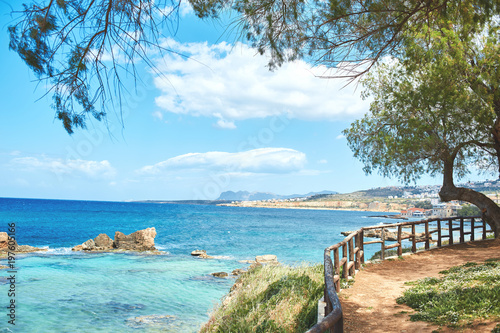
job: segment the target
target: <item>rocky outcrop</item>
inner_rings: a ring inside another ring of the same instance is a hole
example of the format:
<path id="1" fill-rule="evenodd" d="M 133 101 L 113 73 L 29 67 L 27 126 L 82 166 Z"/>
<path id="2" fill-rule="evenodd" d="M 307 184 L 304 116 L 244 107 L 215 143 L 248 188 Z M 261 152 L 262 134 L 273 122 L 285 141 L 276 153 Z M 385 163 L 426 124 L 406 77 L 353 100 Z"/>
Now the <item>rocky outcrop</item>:
<path id="1" fill-rule="evenodd" d="M 244 269 L 236 269 L 232 271 L 232 275 L 234 276 L 238 276 L 241 275 L 247 271 Z"/>
<path id="2" fill-rule="evenodd" d="M 240 260 L 239 263 L 247 264 L 251 264 L 255 263 L 255 260 Z"/>
<path id="3" fill-rule="evenodd" d="M 9 238 L 7 233 L 5 232 L 0 232 L 0 251 L 4 250 L 5 248 L 7 251 L 8 247 L 8 244 Z M 15 245 L 17 245 L 17 241 L 16 243 L 14 239 Z"/>
<path id="4" fill-rule="evenodd" d="M 94 239 L 95 246 L 96 248 L 109 249 L 114 247 L 114 242 L 107 234 L 101 233 L 95 238 Z"/>
<path id="5" fill-rule="evenodd" d="M 42 251 L 47 251 L 47 249 L 39 248 L 27 245 L 17 245 L 15 252 L 20 253 L 28 253 Z"/>
<path id="6" fill-rule="evenodd" d="M 23 253 L 28 253 L 42 251 L 47 251 L 47 249 L 44 249 L 31 246 L 27 245 L 18 245 L 16 241 L 15 240 L 11 240 L 9 245 L 9 237 L 7 233 L 5 232 L 0 232 L 0 252 L 2 252 L 6 253 L 10 251 L 10 252 Z M 14 250 L 12 252 L 12 246 L 14 246 Z"/>
<path id="7" fill-rule="evenodd" d="M 139 230 L 131 234 L 126 235 L 118 231 L 116 232 L 114 241 L 106 234 L 102 233 L 93 239 L 90 239 L 83 243 L 72 248 L 73 251 L 110 251 L 115 250 L 138 251 L 155 251 L 154 243 L 154 239 L 156 235 L 156 231 L 154 227 L 141 230 Z"/>
<path id="8" fill-rule="evenodd" d="M 151 251 L 155 250 L 154 243 L 154 239 L 156 235 L 156 231 L 154 227 L 141 230 L 137 231 L 129 235 L 126 235 L 118 231 L 115 234 L 114 244 L 115 248 L 120 250 L 143 251 Z"/>
<path id="9" fill-rule="evenodd" d="M 215 273 L 211 273 L 212 276 L 222 278 L 228 277 L 228 273 L 224 272 L 217 272 Z"/>
<path id="10" fill-rule="evenodd" d="M 255 260 L 241 260 L 238 262 L 242 263 L 251 264 L 249 268 L 250 269 L 252 269 L 259 266 L 266 265 L 279 265 L 279 263 L 276 255 L 261 255 L 255 257 Z"/>
<path id="11" fill-rule="evenodd" d="M 255 261 L 256 263 L 263 264 L 268 264 L 275 265 L 279 264 L 278 260 L 276 255 L 262 255 L 260 256 L 256 256 Z"/>
<path id="12" fill-rule="evenodd" d="M 205 250 L 195 250 L 191 252 L 191 255 L 199 258 L 206 259 L 213 259 L 214 257 L 207 254 Z"/>
<path id="13" fill-rule="evenodd" d="M 82 249 L 85 251 L 90 251 L 95 249 L 95 242 L 91 239 L 88 240 L 82 244 Z"/>

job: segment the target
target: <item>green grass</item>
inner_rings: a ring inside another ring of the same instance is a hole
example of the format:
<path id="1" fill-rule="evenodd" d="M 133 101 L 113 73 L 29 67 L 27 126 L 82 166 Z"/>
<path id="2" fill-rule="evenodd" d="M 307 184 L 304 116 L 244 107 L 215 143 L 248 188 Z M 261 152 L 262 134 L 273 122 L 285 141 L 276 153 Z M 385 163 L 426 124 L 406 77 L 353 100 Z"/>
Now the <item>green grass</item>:
<path id="1" fill-rule="evenodd" d="M 250 332 L 298 332 L 302 333 L 315 324 L 317 319 L 317 302 L 322 296 L 324 284 L 323 264 L 312 266 L 303 265 L 299 267 L 281 266 L 264 266 L 255 268 L 244 274 L 237 280 L 231 292 L 212 313 L 210 319 L 199 332 L 222 332 L 226 333 L 235 332 L 241 333 Z"/>
<path id="2" fill-rule="evenodd" d="M 444 325 L 452 327 L 464 327 L 470 324 L 475 320 L 487 319 L 500 320 L 500 258 L 486 260 L 484 264 L 479 264 L 471 262 L 440 272 L 443 276 L 439 278 L 427 278 L 406 284 L 414 286 L 405 291 L 402 297 L 396 299 L 399 304 L 404 303 L 416 310 L 416 313 L 410 316 L 412 321 L 425 321 L 440 325 Z"/>

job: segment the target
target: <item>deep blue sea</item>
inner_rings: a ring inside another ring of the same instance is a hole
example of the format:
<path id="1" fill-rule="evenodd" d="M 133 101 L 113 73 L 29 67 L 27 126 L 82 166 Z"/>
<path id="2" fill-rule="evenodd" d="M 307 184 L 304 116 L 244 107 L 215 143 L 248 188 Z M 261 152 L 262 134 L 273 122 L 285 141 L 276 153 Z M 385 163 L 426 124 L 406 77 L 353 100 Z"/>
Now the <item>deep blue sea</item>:
<path id="1" fill-rule="evenodd" d="M 0 231 L 7 231 L 9 223 L 15 222 L 17 243 L 48 248 L 47 252 L 16 256 L 15 297 L 9 297 L 8 270 L 0 270 L 0 332 L 196 332 L 207 319 L 210 311 L 229 290 L 236 279 L 232 278 L 223 279 L 212 277 L 210 272 L 229 271 L 248 266 L 238 261 L 254 259 L 256 255 L 275 254 L 280 262 L 292 265 L 323 262 L 323 249 L 344 239 L 339 232 L 391 221 L 385 219 L 368 217 L 376 212 L 362 212 L 226 207 L 195 205 L 22 199 L 0 198 Z M 149 227 L 156 227 L 155 245 L 164 255 L 156 255 L 121 253 L 88 253 L 72 252 L 70 248 L 104 232 L 114 239 L 115 230 L 127 234 Z M 203 249 L 219 259 L 197 259 L 189 254 L 196 249 Z M 8 306 L 13 298 L 15 302 L 15 326 L 8 323 Z M 0 264 L 6 264 L 6 259 L 0 259 Z M 365 257 L 372 256 L 369 248 Z"/>

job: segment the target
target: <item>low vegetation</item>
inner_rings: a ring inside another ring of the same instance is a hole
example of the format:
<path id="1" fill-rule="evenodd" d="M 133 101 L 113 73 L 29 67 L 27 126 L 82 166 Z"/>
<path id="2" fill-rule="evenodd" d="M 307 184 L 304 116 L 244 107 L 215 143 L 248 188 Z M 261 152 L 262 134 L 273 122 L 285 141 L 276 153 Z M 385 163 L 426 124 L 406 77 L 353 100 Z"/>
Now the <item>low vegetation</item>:
<path id="1" fill-rule="evenodd" d="M 413 287 L 405 292 L 397 301 L 400 304 L 404 303 L 416 310 L 416 313 L 411 315 L 411 321 L 425 321 L 452 327 L 465 327 L 475 320 L 500 320 L 500 258 L 488 259 L 483 265 L 471 262 L 442 271 L 443 277 L 439 278 L 427 278 L 413 282 L 409 282 Z"/>
<path id="2" fill-rule="evenodd" d="M 255 268 L 244 274 L 237 280 L 230 293 L 213 312 L 210 319 L 199 332 L 205 333 L 212 332 L 236 332 L 240 333 L 251 332 L 298 332 L 302 333 L 315 324 L 317 319 L 317 303 L 323 294 L 324 283 L 323 264 L 312 266 L 304 265 L 299 267 L 281 266 L 264 266 Z"/>

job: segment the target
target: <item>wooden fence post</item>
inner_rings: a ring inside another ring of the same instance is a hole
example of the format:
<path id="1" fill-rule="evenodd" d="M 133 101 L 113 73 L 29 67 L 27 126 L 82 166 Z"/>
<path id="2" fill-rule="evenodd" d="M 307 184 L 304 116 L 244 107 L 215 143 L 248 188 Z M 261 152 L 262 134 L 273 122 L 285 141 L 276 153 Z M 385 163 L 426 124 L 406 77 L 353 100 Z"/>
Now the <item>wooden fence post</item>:
<path id="1" fill-rule="evenodd" d="M 482 239 L 484 240 L 487 239 L 486 230 L 487 232 L 487 224 L 485 220 L 484 219 L 483 217 L 483 235 Z"/>
<path id="2" fill-rule="evenodd" d="M 325 307 L 325 311 L 324 315 L 326 316 L 331 312 L 333 311 L 333 307 L 330 299 L 328 295 L 327 287 L 327 283 L 326 278 L 327 280 L 327 276 L 325 273 L 325 280 L 324 297 Z"/>
<path id="3" fill-rule="evenodd" d="M 337 292 L 340 292 L 340 274 L 339 255 L 339 251 L 338 247 L 334 249 L 334 278 L 336 274 L 339 278 L 339 280 L 335 282 L 335 288 Z"/>
<path id="4" fill-rule="evenodd" d="M 436 222 L 437 222 L 438 237 L 437 244 L 438 242 L 437 247 L 441 247 L 442 245 L 442 235 L 441 224 L 441 220 L 439 217 Z"/>
<path id="5" fill-rule="evenodd" d="M 474 241 L 475 239 L 475 219 L 473 218 L 471 218 L 471 232 L 470 241 Z"/>
<path id="6" fill-rule="evenodd" d="M 412 252 L 415 253 L 417 249 L 416 246 L 416 229 L 415 224 L 413 224 L 411 225 L 412 239 Z"/>
<path id="7" fill-rule="evenodd" d="M 356 253 L 355 254 L 355 270 L 359 270 L 361 266 L 360 255 L 361 254 L 360 252 L 361 250 L 359 232 L 355 235 L 355 246 L 357 249 Z"/>
<path id="8" fill-rule="evenodd" d="M 360 257 L 361 264 L 364 264 L 364 231 L 362 228 L 359 234 L 360 240 L 360 247 L 359 245 L 361 252 L 362 250 Z"/>
<path id="9" fill-rule="evenodd" d="M 385 260 L 385 228 L 382 228 L 381 235 L 381 241 L 382 239 L 381 248 L 381 256 L 380 256 L 382 261 Z"/>
<path id="10" fill-rule="evenodd" d="M 354 253 L 353 238 L 351 238 L 348 243 L 348 249 L 349 253 L 348 256 L 349 258 L 348 263 L 348 267 L 351 266 L 349 269 L 349 276 L 354 276 L 355 274 L 355 270 L 354 265 L 349 265 L 352 263 L 354 263 Z"/>
<path id="11" fill-rule="evenodd" d="M 348 274 L 349 274 L 348 270 L 348 266 L 347 249 L 347 244 L 343 244 L 342 247 L 342 257 L 344 261 L 343 268 L 343 276 L 346 281 L 348 280 Z"/>
<path id="12" fill-rule="evenodd" d="M 453 245 L 453 219 L 449 218 L 448 220 L 449 236 L 449 245 Z"/>
<path id="13" fill-rule="evenodd" d="M 460 218 L 460 243 L 465 243 L 465 238 L 464 223 L 464 219 L 462 218 Z"/>
<path id="14" fill-rule="evenodd" d="M 402 256 L 402 226 L 400 225 L 398 225 L 397 237 L 397 241 L 399 244 L 397 251 L 398 255 L 398 256 Z"/>
<path id="15" fill-rule="evenodd" d="M 425 250 L 428 250 L 430 247 L 430 242 L 429 227 L 429 223 L 427 219 L 425 222 L 425 238 L 426 236 L 425 245 Z"/>

